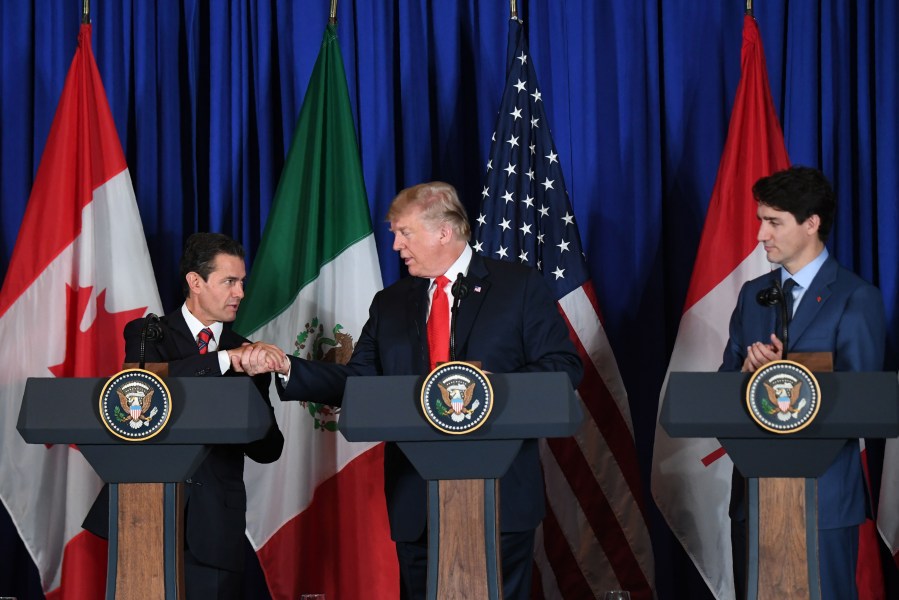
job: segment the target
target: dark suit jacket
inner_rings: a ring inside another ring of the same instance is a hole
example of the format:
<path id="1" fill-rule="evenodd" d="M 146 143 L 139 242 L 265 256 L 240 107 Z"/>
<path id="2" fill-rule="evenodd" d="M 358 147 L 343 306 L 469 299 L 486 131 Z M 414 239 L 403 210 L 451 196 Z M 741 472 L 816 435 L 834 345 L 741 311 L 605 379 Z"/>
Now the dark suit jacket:
<path id="1" fill-rule="evenodd" d="M 885 321 L 883 301 L 879 290 L 838 264 L 833 257 L 828 257 L 802 298 L 789 325 L 788 352 L 833 352 L 835 371 L 879 371 L 883 369 L 885 344 Z M 819 527 L 826 529 L 856 525 L 865 520 L 865 496 L 857 441 L 847 443 L 832 465 L 818 480 Z M 770 342 L 770 334 L 776 331 L 775 323 L 779 308 L 760 306 L 756 300 L 758 292 L 770 286 L 775 278 L 779 281 L 782 275 L 779 270 L 745 283 L 730 322 L 730 337 L 725 350 L 720 371 L 740 371 L 745 358 L 747 346 L 757 341 Z"/>
<path id="2" fill-rule="evenodd" d="M 531 371 L 562 371 L 567 373 L 575 387 L 580 383 L 583 367 L 570 339 L 567 328 L 546 285 L 537 271 L 515 264 L 487 259 L 474 255 L 468 273 L 469 294 L 461 303 L 456 325 L 456 357 L 481 362 L 483 370 L 499 373 Z M 282 399 L 320 402 L 333 405 L 340 405 L 347 375 L 423 375 L 429 373 L 429 354 L 426 335 L 428 278 L 408 277 L 379 292 L 372 301 L 369 317 L 347 366 L 291 358 L 291 375 L 285 388 L 278 383 Z M 395 541 L 415 541 L 423 535 L 426 521 L 426 485 L 396 445 L 388 444 L 385 450 L 385 489 L 392 536 Z M 527 440 L 501 483 L 501 527 L 504 532 L 534 529 L 544 516 L 544 494 L 536 440 Z"/>
<path id="3" fill-rule="evenodd" d="M 284 440 L 272 414 L 273 426 L 262 440 L 243 446 L 215 445 L 185 486 L 187 500 L 185 530 L 186 544 L 192 554 L 201 562 L 222 569 L 241 572 L 244 567 L 243 539 L 246 526 L 246 492 L 243 479 L 244 454 L 259 463 L 272 462 L 280 456 Z M 170 377 L 221 376 L 217 353 L 201 355 L 179 308 L 159 320 L 164 334 L 162 340 L 146 343 L 145 358 L 147 362 L 168 362 Z M 85 528 L 106 538 L 108 529 L 108 497 L 106 487 L 83 523 Z M 137 319 L 127 324 L 124 331 L 126 346 L 125 362 L 138 362 L 140 357 L 140 333 L 146 319 Z M 226 324 L 218 346 L 219 350 L 233 349 L 246 341 Z M 269 396 L 270 375 L 254 376 L 254 382 L 271 410 Z M 229 370 L 224 376 L 245 376 Z"/>

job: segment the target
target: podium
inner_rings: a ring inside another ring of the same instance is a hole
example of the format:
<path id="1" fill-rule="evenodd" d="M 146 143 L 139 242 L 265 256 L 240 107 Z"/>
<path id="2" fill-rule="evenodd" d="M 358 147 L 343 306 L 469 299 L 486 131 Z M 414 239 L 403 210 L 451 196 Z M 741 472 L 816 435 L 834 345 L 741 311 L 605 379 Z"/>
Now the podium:
<path id="1" fill-rule="evenodd" d="M 421 410 L 420 393 L 423 378 L 419 376 L 380 376 L 347 378 L 339 429 L 348 441 L 390 441 L 396 443 L 428 485 L 428 599 L 472 598 L 498 600 L 502 598 L 500 548 L 499 482 L 520 450 L 523 440 L 550 437 L 567 437 L 574 434 L 583 418 L 581 404 L 566 373 L 488 374 L 494 394 L 494 404 L 490 418 L 483 426 L 465 435 L 444 434 L 426 422 Z"/>
<path id="2" fill-rule="evenodd" d="M 816 478 L 824 473 L 848 440 L 859 438 L 889 438 L 899 436 L 899 389 L 896 372 L 818 372 L 814 374 L 820 385 L 822 402 L 815 420 L 803 429 L 789 434 L 777 434 L 766 431 L 751 419 L 745 403 L 745 392 L 751 373 L 696 373 L 674 372 L 670 375 L 659 421 L 671 437 L 716 437 L 747 481 L 747 541 L 746 598 L 821 598 L 817 553 L 817 515 Z"/>
<path id="3" fill-rule="evenodd" d="M 110 599 L 183 598 L 183 522 L 180 482 L 189 478 L 207 455 L 210 445 L 248 443 L 263 438 L 271 425 L 270 412 L 250 378 L 186 377 L 165 379 L 172 398 L 172 411 L 167 426 L 155 436 L 143 442 L 124 441 L 111 434 L 100 420 L 98 408 L 100 395 L 107 378 L 31 378 L 27 380 L 17 428 L 26 443 L 75 444 L 102 480 L 110 484 L 108 568 L 106 597 Z"/>

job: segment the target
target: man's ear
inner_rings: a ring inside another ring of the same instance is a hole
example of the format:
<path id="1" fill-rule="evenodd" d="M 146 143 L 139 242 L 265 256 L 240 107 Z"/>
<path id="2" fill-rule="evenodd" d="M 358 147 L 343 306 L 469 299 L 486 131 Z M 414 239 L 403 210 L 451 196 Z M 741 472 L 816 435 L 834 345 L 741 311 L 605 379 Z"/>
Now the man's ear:
<path id="1" fill-rule="evenodd" d="M 186 275 L 186 279 L 189 289 L 193 292 L 198 292 L 200 287 L 200 283 L 203 281 L 201 277 L 197 272 L 191 271 Z"/>
<path id="2" fill-rule="evenodd" d="M 816 214 L 812 214 L 803 224 L 806 228 L 808 235 L 817 235 L 821 222 L 820 215 Z"/>
<path id="3" fill-rule="evenodd" d="M 443 222 L 440 226 L 440 240 L 441 244 L 446 244 L 452 241 L 453 237 L 453 229 L 452 225 L 447 222 Z"/>

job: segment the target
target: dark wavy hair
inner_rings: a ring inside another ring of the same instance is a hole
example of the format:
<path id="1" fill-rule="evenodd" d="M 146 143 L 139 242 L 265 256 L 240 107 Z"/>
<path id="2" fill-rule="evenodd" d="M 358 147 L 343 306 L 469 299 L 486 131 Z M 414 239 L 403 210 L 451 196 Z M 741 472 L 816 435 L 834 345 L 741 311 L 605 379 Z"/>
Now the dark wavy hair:
<path id="1" fill-rule="evenodd" d="M 215 259 L 220 254 L 225 254 L 243 259 L 245 255 L 244 249 L 240 243 L 224 234 L 218 233 L 198 232 L 189 236 L 185 243 L 184 249 L 179 268 L 182 289 L 185 299 L 189 297 L 189 287 L 185 276 L 191 272 L 196 272 L 206 281 L 215 267 Z"/>
<path id="2" fill-rule="evenodd" d="M 833 226 L 836 207 L 836 199 L 831 184 L 819 170 L 803 166 L 794 166 L 758 180 L 751 189 L 756 202 L 775 209 L 790 212 L 798 223 L 802 223 L 811 216 L 817 214 L 820 219 L 818 234 L 820 240 L 825 243 Z"/>

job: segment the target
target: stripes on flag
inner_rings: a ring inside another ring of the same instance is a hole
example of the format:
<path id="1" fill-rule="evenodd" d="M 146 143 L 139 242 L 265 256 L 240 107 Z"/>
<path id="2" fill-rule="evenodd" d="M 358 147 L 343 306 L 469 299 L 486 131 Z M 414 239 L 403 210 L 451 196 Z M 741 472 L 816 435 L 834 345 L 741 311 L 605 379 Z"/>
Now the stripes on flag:
<path id="1" fill-rule="evenodd" d="M 480 211 L 475 224 L 475 251 L 487 257 L 523 263 L 540 270 L 554 295 L 586 370 L 578 392 L 586 408 L 583 426 L 573 438 L 547 440 L 540 448 L 546 483 L 547 515 L 538 533 L 535 557 L 540 580 L 533 593 L 550 598 L 593 597 L 608 589 L 628 589 L 635 600 L 653 598 L 654 566 L 627 397 L 607 338 L 582 250 L 582 245 L 546 117 L 543 100 L 520 20 L 510 21 L 507 77 L 488 164 Z"/>

